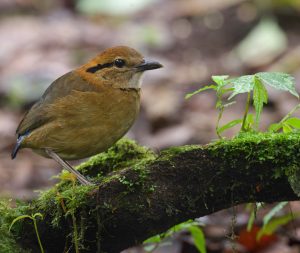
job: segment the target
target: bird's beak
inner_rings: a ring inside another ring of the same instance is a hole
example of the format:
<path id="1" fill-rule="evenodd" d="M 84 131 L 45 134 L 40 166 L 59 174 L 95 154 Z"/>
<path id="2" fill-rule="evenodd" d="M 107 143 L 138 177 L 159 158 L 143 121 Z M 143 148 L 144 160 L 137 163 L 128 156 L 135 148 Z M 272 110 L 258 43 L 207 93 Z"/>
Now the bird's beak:
<path id="1" fill-rule="evenodd" d="M 163 67 L 163 65 L 158 62 L 146 61 L 144 61 L 144 62 L 137 66 L 136 68 L 137 72 L 144 72 L 142 71 L 157 69 Z"/>

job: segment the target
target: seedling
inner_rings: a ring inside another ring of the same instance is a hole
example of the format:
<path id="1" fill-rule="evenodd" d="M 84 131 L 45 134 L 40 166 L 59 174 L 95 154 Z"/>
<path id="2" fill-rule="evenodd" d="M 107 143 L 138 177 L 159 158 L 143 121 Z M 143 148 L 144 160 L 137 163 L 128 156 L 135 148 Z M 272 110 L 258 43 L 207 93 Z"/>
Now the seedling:
<path id="1" fill-rule="evenodd" d="M 249 131 L 259 131 L 259 126 L 263 107 L 268 101 L 268 95 L 266 85 L 267 85 L 279 90 L 287 91 L 298 98 L 299 96 L 295 89 L 295 82 L 293 77 L 286 73 L 274 72 L 262 72 L 252 75 L 247 75 L 236 78 L 229 79 L 229 76 L 225 75 L 219 76 L 211 76 L 215 84 L 209 85 L 186 95 L 185 98 L 187 99 L 194 95 L 209 89 L 215 90 L 217 98 L 216 107 L 219 111 L 216 126 L 216 132 L 219 138 L 222 138 L 221 133 L 237 125 L 241 125 L 240 131 L 246 132 Z M 219 124 L 225 108 L 235 103 L 237 101 L 233 101 L 228 103 L 224 103 L 224 95 L 229 96 L 227 100 L 232 100 L 237 94 L 247 93 L 247 98 L 243 118 L 233 120 L 220 127 Z M 275 132 L 282 129 L 285 132 L 293 131 L 293 129 L 300 129 L 300 119 L 290 117 L 296 110 L 300 108 L 298 104 L 281 122 L 271 125 L 269 131 Z M 255 120 L 252 114 L 249 114 L 249 109 L 251 104 L 251 100 L 255 111 Z"/>
<path id="2" fill-rule="evenodd" d="M 13 226 L 16 222 L 21 220 L 24 219 L 28 218 L 32 220 L 33 222 L 36 235 L 37 239 L 40 249 L 41 253 L 44 253 L 44 251 L 40 237 L 37 225 L 37 217 L 43 219 L 43 215 L 40 213 L 36 213 L 32 215 L 22 215 L 15 218 L 12 222 L 9 228 L 9 232 L 10 232 Z"/>

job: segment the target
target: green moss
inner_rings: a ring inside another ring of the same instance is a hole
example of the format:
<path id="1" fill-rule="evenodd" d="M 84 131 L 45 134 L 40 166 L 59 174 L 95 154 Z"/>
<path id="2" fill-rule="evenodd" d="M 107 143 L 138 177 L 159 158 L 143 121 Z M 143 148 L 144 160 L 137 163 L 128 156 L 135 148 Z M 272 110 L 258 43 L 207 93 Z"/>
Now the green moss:
<path id="1" fill-rule="evenodd" d="M 24 205 L 17 205 L 20 206 L 16 208 L 12 208 L 11 205 L 12 205 L 11 201 L 4 199 L 0 201 L 0 252 L 17 253 L 25 253 L 30 251 L 28 251 L 22 250 L 18 244 L 17 245 L 16 239 L 13 235 L 9 230 L 9 228 L 13 220 L 24 213 L 28 206 L 23 204 Z M 20 228 L 20 224 L 16 223 L 15 224 L 13 228 L 13 231 L 18 231 Z"/>
<path id="2" fill-rule="evenodd" d="M 276 165 L 276 170 L 273 176 L 275 178 L 287 176 L 290 182 L 299 182 L 300 180 L 299 176 L 300 160 L 300 135 L 296 133 L 243 133 L 230 140 L 220 140 L 208 145 L 208 150 L 218 159 L 230 161 L 230 165 L 226 164 L 226 166 L 231 166 L 236 169 L 241 159 L 245 159 L 253 164 L 260 164 L 269 161 Z"/>
<path id="3" fill-rule="evenodd" d="M 54 187 L 47 191 L 41 192 L 39 198 L 32 202 L 31 206 L 43 213 L 46 213 L 51 216 L 52 222 L 51 222 L 54 227 L 58 227 L 63 217 L 67 216 L 76 210 L 80 209 L 88 203 L 88 195 L 92 190 L 97 188 L 97 186 L 72 185 L 72 182 L 66 183 L 68 182 L 61 182 Z M 64 205 L 65 211 L 63 208 Z"/>
<path id="4" fill-rule="evenodd" d="M 162 151 L 157 161 L 168 161 L 172 159 L 175 156 L 182 153 L 187 152 L 194 150 L 196 150 L 203 147 L 197 145 L 184 145 L 186 146 L 172 147 Z"/>
<path id="5" fill-rule="evenodd" d="M 278 160 L 279 157 L 287 156 L 291 155 L 294 161 L 298 159 L 300 154 L 299 155 L 295 153 L 295 149 L 299 149 L 300 138 L 300 134 L 271 133 L 241 133 L 240 135 L 230 140 L 220 140 L 216 142 L 209 145 L 207 150 L 213 151 L 214 154 L 220 158 L 225 158 L 229 159 L 233 157 L 239 157 L 235 154 L 244 154 L 249 161 L 251 157 L 260 160 L 258 161 L 263 161 L 273 159 L 278 159 L 274 162 L 283 162 Z"/>
<path id="6" fill-rule="evenodd" d="M 119 140 L 116 144 L 105 152 L 92 157 L 87 161 L 78 166 L 77 169 L 84 174 L 88 175 L 97 179 L 100 179 L 104 176 L 113 171 L 134 166 L 139 166 L 144 164 L 157 158 L 153 151 L 147 148 L 137 145 L 134 141 L 124 138 Z"/>
<path id="7" fill-rule="evenodd" d="M 230 140 L 220 140 L 203 147 L 196 145 L 170 148 L 162 152 L 159 157 L 147 148 L 139 146 L 131 140 L 123 139 L 107 151 L 91 158 L 77 167 L 81 172 L 103 185 L 113 180 L 120 182 L 124 185 L 124 191 L 120 195 L 138 191 L 138 195 L 131 195 L 140 199 L 134 207 L 135 200 L 129 203 L 122 202 L 124 198 L 120 196 L 113 199 L 111 203 L 106 203 L 100 208 L 113 216 L 114 211 L 117 206 L 124 206 L 134 210 L 139 210 L 141 205 L 147 205 L 147 196 L 155 191 L 155 186 L 149 178 L 148 166 L 153 162 L 170 162 L 176 156 L 182 153 L 189 152 L 193 155 L 193 151 L 199 149 L 209 152 L 214 158 L 224 161 L 224 166 L 230 166 L 235 169 L 239 166 L 241 158 L 250 163 L 261 164 L 269 160 L 278 167 L 273 177 L 287 176 L 292 179 L 295 185 L 299 182 L 298 178 L 300 163 L 300 134 L 243 133 Z M 23 203 L 14 208 L 9 208 L 0 201 L 0 252 L 20 252 L 15 240 L 22 232 L 22 222 L 17 223 L 13 230 L 14 237 L 8 231 L 9 226 L 13 219 L 21 215 L 39 212 L 47 215 L 48 222 L 54 228 L 67 230 L 67 236 L 72 236 L 72 227 L 61 226 L 63 222 L 76 214 L 80 238 L 84 238 L 84 232 L 89 226 L 94 225 L 82 221 L 93 222 L 89 216 L 93 216 L 99 224 L 97 226 L 101 228 L 101 219 L 97 217 L 99 208 L 96 202 L 89 195 L 98 186 L 80 186 L 62 173 L 64 179 L 54 187 L 47 191 L 41 192 L 39 198 L 28 205 Z M 178 211 L 170 202 L 166 212 L 171 216 Z M 195 204 L 193 200 L 187 199 L 187 203 L 194 209 Z M 214 195 L 213 189 L 209 188 L 207 190 L 210 196 Z M 84 208 L 94 206 L 94 210 L 89 210 L 87 214 Z M 122 169 L 129 173 L 115 173 Z"/>
<path id="8" fill-rule="evenodd" d="M 31 214 L 37 212 L 47 215 L 46 223 L 54 228 L 59 230 L 63 229 L 66 230 L 66 236 L 72 239 L 73 235 L 72 227 L 62 228 L 62 224 L 67 220 L 76 219 L 77 227 L 80 238 L 84 238 L 84 234 L 88 227 L 95 224 L 85 224 L 83 220 L 90 220 L 89 215 L 97 213 L 98 208 L 94 199 L 89 196 L 93 191 L 98 189 L 98 185 L 90 186 L 83 186 L 76 183 L 69 173 L 64 171 L 60 176 L 61 181 L 51 189 L 41 192 L 38 198 L 28 205 L 20 205 L 16 208 L 12 209 L 14 214 L 10 220 L 5 223 L 6 228 L 14 218 L 24 214 Z M 144 147 L 139 146 L 133 141 L 126 139 L 122 139 L 115 145 L 106 152 L 102 153 L 91 158 L 77 167 L 84 174 L 89 176 L 92 181 L 96 181 L 101 184 L 107 183 L 111 180 L 117 180 L 126 186 L 127 190 L 124 194 L 132 192 L 136 189 L 148 191 L 148 186 L 145 182 L 148 174 L 144 166 L 155 159 L 156 155 L 150 150 Z M 16 237 L 23 232 L 23 226 L 29 221 L 21 220 L 14 229 L 13 233 Z M 126 168 L 133 171 L 133 177 L 122 176 L 114 173 L 115 171 Z M 85 213 L 86 208 L 94 206 L 96 210 L 89 210 L 89 214 Z M 6 245 L 13 245 L 14 237 L 10 236 L 6 238 L 12 240 Z M 149 185 L 149 191 L 154 190 Z M 115 208 L 111 204 L 110 209 Z M 0 253 L 1 252 L 1 243 L 0 245 Z"/>

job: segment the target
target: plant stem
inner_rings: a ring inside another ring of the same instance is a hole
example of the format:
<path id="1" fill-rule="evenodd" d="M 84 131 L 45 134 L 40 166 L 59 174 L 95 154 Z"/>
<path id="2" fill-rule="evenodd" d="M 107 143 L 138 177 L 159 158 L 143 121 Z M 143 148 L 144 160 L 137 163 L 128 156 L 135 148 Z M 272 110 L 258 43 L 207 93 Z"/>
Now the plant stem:
<path id="1" fill-rule="evenodd" d="M 219 110 L 217 121 L 216 128 L 216 132 L 220 140 L 221 138 L 222 140 L 222 137 L 219 132 L 219 126 L 220 120 L 223 114 L 224 110 L 224 106 L 222 106 Z"/>
<path id="2" fill-rule="evenodd" d="M 252 93 L 248 92 L 246 105 L 244 114 L 243 119 L 242 125 L 241 127 L 241 131 L 245 131 L 246 130 L 245 127 L 247 117 L 249 109 L 250 104 L 251 94 Z"/>
<path id="3" fill-rule="evenodd" d="M 71 213 L 73 225 L 74 236 L 73 240 L 74 238 L 75 252 L 78 253 L 79 253 L 78 236 L 77 227 L 76 221 L 76 218 L 74 214 L 74 212 Z"/>
<path id="4" fill-rule="evenodd" d="M 33 221 L 36 234 L 38 242 L 41 252 L 42 253 L 44 253 L 44 251 L 40 238 L 37 226 L 36 220 L 37 219 L 33 218 Z"/>
<path id="5" fill-rule="evenodd" d="M 300 104 L 299 104 L 296 106 L 283 118 L 282 119 L 279 123 L 280 124 L 287 120 L 289 117 L 290 119 L 290 117 L 294 112 L 300 108 Z"/>

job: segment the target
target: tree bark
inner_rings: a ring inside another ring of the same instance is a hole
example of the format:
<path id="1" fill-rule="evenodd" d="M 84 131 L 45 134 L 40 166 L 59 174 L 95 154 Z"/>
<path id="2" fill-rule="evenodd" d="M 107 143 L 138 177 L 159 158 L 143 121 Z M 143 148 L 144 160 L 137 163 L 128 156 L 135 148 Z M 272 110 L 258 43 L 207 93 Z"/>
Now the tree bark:
<path id="1" fill-rule="evenodd" d="M 254 202 L 270 202 L 298 200 L 299 198 L 291 188 L 287 175 L 291 176 L 294 168 L 300 168 L 300 138 L 296 135 L 275 134 L 277 135 L 246 135 L 232 140 L 219 142 L 205 146 L 188 146 L 172 148 L 164 151 L 154 158 L 143 164 L 136 163 L 128 167 L 107 174 L 99 183 L 96 190 L 92 191 L 87 195 L 86 200 L 76 211 L 75 215 L 81 235 L 81 252 L 118 252 L 141 242 L 151 236 L 165 231 L 172 226 L 186 220 L 199 217 L 243 203 Z M 62 217 L 58 227 L 51 226 L 54 214 L 36 204 L 34 209 L 45 214 L 45 220 L 38 224 L 41 229 L 41 237 L 47 252 L 61 252 L 65 249 L 72 247 L 72 226 L 71 217 Z M 27 230 L 32 230 L 29 225 L 24 224 L 24 229 L 20 241 L 23 247 L 33 247 L 35 238 Z M 86 172 L 95 171 L 97 165 L 87 166 Z M 54 205 L 58 210 L 60 205 Z"/>

